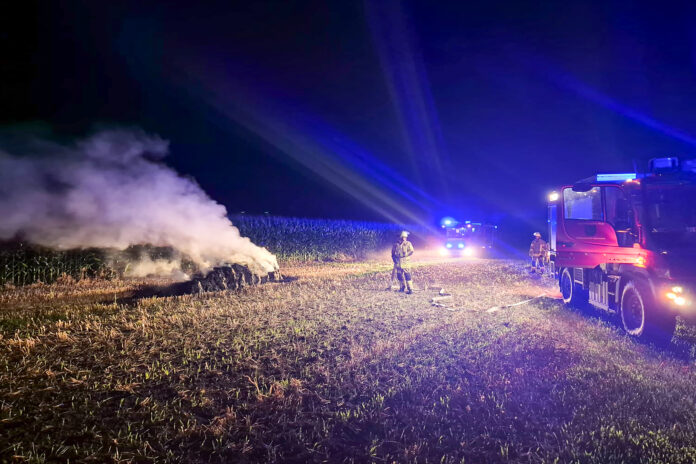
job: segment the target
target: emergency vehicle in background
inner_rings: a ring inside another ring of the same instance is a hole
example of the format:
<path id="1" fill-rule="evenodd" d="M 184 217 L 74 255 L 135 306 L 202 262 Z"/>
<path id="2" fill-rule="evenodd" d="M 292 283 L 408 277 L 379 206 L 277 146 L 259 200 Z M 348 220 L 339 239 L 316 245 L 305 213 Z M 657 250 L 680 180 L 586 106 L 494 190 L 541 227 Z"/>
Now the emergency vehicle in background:
<path id="1" fill-rule="evenodd" d="M 548 221 L 551 268 L 558 280 L 564 302 L 568 304 L 589 304 L 617 315 L 627 333 L 639 339 L 665 343 L 672 339 L 677 315 L 694 322 L 696 314 L 696 160 L 681 161 L 677 158 L 657 158 L 649 162 L 649 173 L 600 174 L 563 187 L 549 196 Z"/>
<path id="2" fill-rule="evenodd" d="M 471 257 L 484 255 L 493 247 L 495 234 L 497 226 L 489 224 L 470 222 L 472 221 L 459 222 L 450 218 L 446 218 L 441 224 L 445 237 L 443 245 L 440 251 L 441 255 L 446 256 L 466 256 Z"/>

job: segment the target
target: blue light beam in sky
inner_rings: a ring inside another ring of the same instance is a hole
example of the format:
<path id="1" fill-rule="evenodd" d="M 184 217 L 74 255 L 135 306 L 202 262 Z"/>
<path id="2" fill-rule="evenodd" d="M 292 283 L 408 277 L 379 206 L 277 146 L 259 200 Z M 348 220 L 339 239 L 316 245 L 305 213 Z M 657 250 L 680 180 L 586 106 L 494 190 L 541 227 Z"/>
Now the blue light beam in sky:
<path id="1" fill-rule="evenodd" d="M 233 85 L 230 81 L 214 82 L 210 74 L 201 73 L 185 84 L 189 91 L 197 91 L 199 97 L 225 118 L 242 126 L 326 182 L 335 186 L 391 222 L 415 224 L 433 231 L 437 230 L 426 220 L 429 210 L 440 203 L 343 135 L 297 109 L 280 104 L 277 98 L 270 100 L 248 87 Z M 207 76 L 204 83 L 200 75 Z"/>
<path id="2" fill-rule="evenodd" d="M 531 59 L 531 65 L 537 70 L 543 70 L 543 76 L 554 84 L 575 94 L 593 103 L 597 104 L 637 123 L 692 146 L 696 146 L 696 137 L 644 113 L 637 109 L 624 104 L 618 100 L 585 83 L 568 72 L 564 72 L 543 59 L 536 57 Z"/>
<path id="3" fill-rule="evenodd" d="M 422 185 L 433 179 L 432 190 L 448 194 L 447 178 L 445 174 L 446 152 L 445 145 L 424 64 L 416 46 L 412 28 L 409 24 L 399 1 L 389 0 L 376 2 L 367 0 L 364 3 L 368 22 L 387 86 L 400 124 L 411 167 L 414 175 Z"/>

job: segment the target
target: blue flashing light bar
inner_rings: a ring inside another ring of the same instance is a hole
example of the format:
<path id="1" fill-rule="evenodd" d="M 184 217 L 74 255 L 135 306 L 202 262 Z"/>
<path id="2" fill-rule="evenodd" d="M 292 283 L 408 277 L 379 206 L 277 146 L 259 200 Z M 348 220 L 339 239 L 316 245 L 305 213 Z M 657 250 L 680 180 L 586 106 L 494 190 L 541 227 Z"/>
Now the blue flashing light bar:
<path id="1" fill-rule="evenodd" d="M 610 174 L 596 174 L 596 182 L 611 181 L 621 181 L 634 180 L 638 177 L 636 173 L 614 173 Z"/>

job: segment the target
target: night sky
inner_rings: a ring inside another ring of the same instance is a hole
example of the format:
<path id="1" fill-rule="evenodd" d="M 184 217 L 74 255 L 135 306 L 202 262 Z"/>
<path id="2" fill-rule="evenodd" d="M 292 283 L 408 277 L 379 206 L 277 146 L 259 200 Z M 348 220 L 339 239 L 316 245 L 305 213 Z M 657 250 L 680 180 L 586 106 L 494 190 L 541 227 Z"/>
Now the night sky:
<path id="1" fill-rule="evenodd" d="M 696 132 L 696 14 L 687 4 L 573 1 L 553 2 L 395 2 L 322 1 L 314 2 L 159 2 L 155 1 L 28 2 L 1 19 L 1 123 L 20 131 L 52 132 L 55 137 L 81 136 L 99 127 L 138 127 L 172 141 L 167 162 L 183 174 L 193 176 L 211 196 L 230 210 L 297 216 L 380 220 L 433 221 L 446 213 L 462 219 L 487 219 L 529 230 L 543 226 L 545 195 L 556 186 L 603 171 L 632 171 L 634 160 L 641 169 L 651 157 L 670 155 L 693 156 Z"/>

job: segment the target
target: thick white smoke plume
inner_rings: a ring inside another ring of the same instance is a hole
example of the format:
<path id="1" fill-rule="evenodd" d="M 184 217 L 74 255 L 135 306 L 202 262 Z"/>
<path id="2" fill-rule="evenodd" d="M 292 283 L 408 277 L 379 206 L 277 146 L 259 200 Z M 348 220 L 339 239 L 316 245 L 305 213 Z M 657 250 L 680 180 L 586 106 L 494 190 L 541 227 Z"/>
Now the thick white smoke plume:
<path id="1" fill-rule="evenodd" d="M 132 245 L 145 244 L 171 247 L 188 256 L 203 269 L 226 263 L 240 263 L 265 274 L 278 268 L 275 256 L 240 235 L 238 229 L 229 221 L 225 207 L 212 200 L 195 181 L 181 176 L 158 160 L 167 155 L 168 143 L 160 138 L 129 130 L 111 130 L 98 133 L 71 146 L 64 146 L 46 142 L 36 142 L 33 154 L 14 155 L 0 149 L 0 240 L 19 238 L 37 244 L 61 249 L 94 247 L 124 249 Z"/>
<path id="2" fill-rule="evenodd" d="M 182 271 L 182 264 L 181 259 L 153 259 L 146 255 L 142 255 L 136 260 L 130 262 L 124 271 L 124 276 L 139 278 L 151 276 L 159 276 L 168 277 L 174 280 L 179 281 L 188 280 L 189 276 Z"/>

